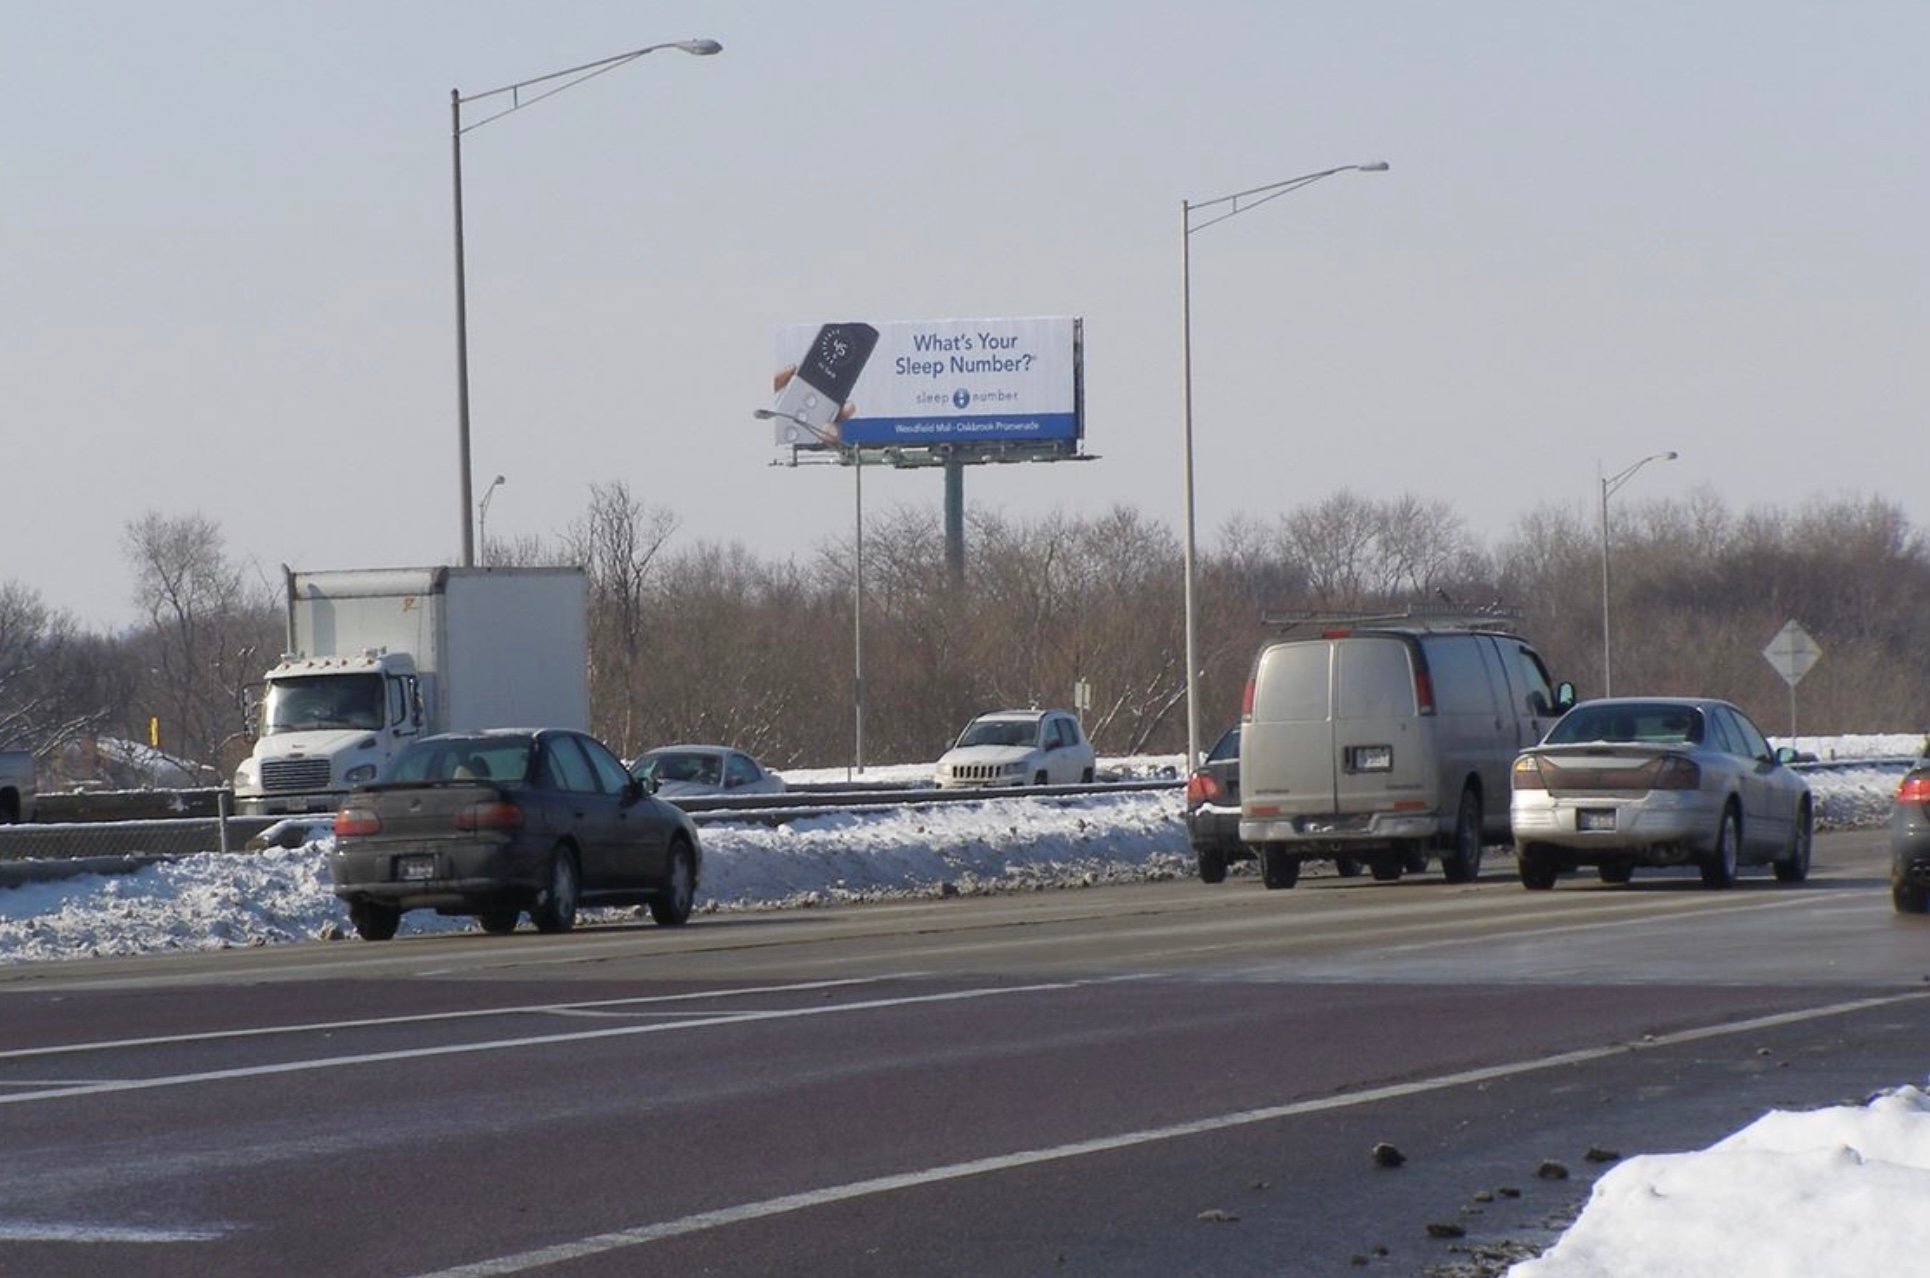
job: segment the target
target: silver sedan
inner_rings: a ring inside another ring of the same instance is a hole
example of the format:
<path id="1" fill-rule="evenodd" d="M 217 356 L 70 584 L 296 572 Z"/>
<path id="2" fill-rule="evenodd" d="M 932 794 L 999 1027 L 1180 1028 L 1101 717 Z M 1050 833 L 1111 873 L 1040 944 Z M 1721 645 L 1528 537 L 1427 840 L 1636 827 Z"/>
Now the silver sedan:
<path id="1" fill-rule="evenodd" d="M 1709 698 L 1616 698 L 1579 703 L 1551 728 L 1541 743 L 1519 754 L 1512 768 L 1511 824 L 1520 878 L 1528 889 L 1550 889 L 1562 871 L 1593 864 L 1605 883 L 1627 883 L 1637 866 L 1697 865 L 1705 887 L 1731 886 L 1741 864 L 1768 864 L 1782 883 L 1801 882 L 1809 873 L 1814 807 L 1806 781 L 1790 767 L 1793 751 L 1771 748 L 1761 731 L 1734 704 Z"/>

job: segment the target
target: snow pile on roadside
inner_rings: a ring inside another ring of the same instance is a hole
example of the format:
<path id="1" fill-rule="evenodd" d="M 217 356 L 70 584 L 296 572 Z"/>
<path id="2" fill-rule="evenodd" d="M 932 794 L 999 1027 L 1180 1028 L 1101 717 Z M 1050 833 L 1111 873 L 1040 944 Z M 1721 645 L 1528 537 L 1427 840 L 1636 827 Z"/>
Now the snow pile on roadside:
<path id="1" fill-rule="evenodd" d="M 1930 1166 L 1930 1094 L 1909 1086 L 1878 1095 L 1861 1107 L 1841 1106 L 1807 1112 L 1773 1111 L 1702 1152 L 1632 1157 L 1598 1181 L 1581 1216 L 1546 1254 L 1511 1268 L 1509 1278 L 1726 1278 L 1745 1274 L 1769 1278 L 1845 1278 L 1922 1273 L 1930 1250 Z"/>

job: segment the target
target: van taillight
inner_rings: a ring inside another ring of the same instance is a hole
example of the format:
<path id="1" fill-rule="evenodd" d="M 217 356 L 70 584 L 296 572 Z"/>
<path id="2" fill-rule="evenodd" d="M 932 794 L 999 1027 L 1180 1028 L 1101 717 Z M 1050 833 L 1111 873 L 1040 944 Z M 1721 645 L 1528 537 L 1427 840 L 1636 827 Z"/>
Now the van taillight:
<path id="1" fill-rule="evenodd" d="M 1436 711 L 1430 673 L 1425 667 L 1416 667 L 1414 674 L 1414 693 L 1418 713 L 1424 715 L 1433 715 Z"/>
<path id="2" fill-rule="evenodd" d="M 473 831 L 510 831 L 522 829 L 524 822 L 524 813 L 518 805 L 507 801 L 495 801 L 470 805 L 459 812 L 455 819 L 455 827 L 460 830 Z"/>
<path id="3" fill-rule="evenodd" d="M 1251 720 L 1255 701 L 1255 680 L 1250 677 L 1245 683 L 1242 696 L 1241 711 L 1242 720 Z"/>
<path id="4" fill-rule="evenodd" d="M 382 822 L 372 809 L 361 807 L 345 806 L 336 813 L 333 822 L 333 832 L 336 837 L 370 836 L 381 832 Z"/>
<path id="5" fill-rule="evenodd" d="M 1908 804 L 1912 803 L 1930 805 L 1930 773 L 1913 773 L 1904 779 L 1895 795 L 1897 803 Z"/>

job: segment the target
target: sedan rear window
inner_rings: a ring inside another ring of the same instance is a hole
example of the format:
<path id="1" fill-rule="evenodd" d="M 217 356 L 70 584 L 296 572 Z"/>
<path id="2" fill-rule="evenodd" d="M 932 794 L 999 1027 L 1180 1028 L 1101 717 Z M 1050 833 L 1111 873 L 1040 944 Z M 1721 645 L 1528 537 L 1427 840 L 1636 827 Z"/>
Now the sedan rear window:
<path id="1" fill-rule="evenodd" d="M 527 778 L 532 744 L 527 737 L 491 737 L 449 738 L 420 741 L 407 746 L 395 757 L 381 779 L 388 784 L 489 781 L 518 784 Z"/>
<path id="2" fill-rule="evenodd" d="M 1577 706 L 1555 725 L 1546 738 L 1548 744 L 1568 744 L 1597 741 L 1623 743 L 1696 744 L 1703 740 L 1705 728 L 1702 713 L 1693 707 L 1664 703 L 1631 703 Z"/>

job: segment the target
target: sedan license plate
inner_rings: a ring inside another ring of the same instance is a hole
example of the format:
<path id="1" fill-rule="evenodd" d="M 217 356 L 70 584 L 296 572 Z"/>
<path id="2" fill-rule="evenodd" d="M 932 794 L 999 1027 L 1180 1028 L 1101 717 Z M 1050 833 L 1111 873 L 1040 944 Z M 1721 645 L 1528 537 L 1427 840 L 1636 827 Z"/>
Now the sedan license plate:
<path id="1" fill-rule="evenodd" d="M 436 869 L 436 858 L 432 855 L 406 855 L 398 858 L 396 865 L 396 879 L 406 881 L 416 881 L 434 879 Z"/>
<path id="2" fill-rule="evenodd" d="M 1616 827 L 1614 809 L 1584 809 L 1577 812 L 1577 828 L 1581 831 L 1613 831 Z"/>

